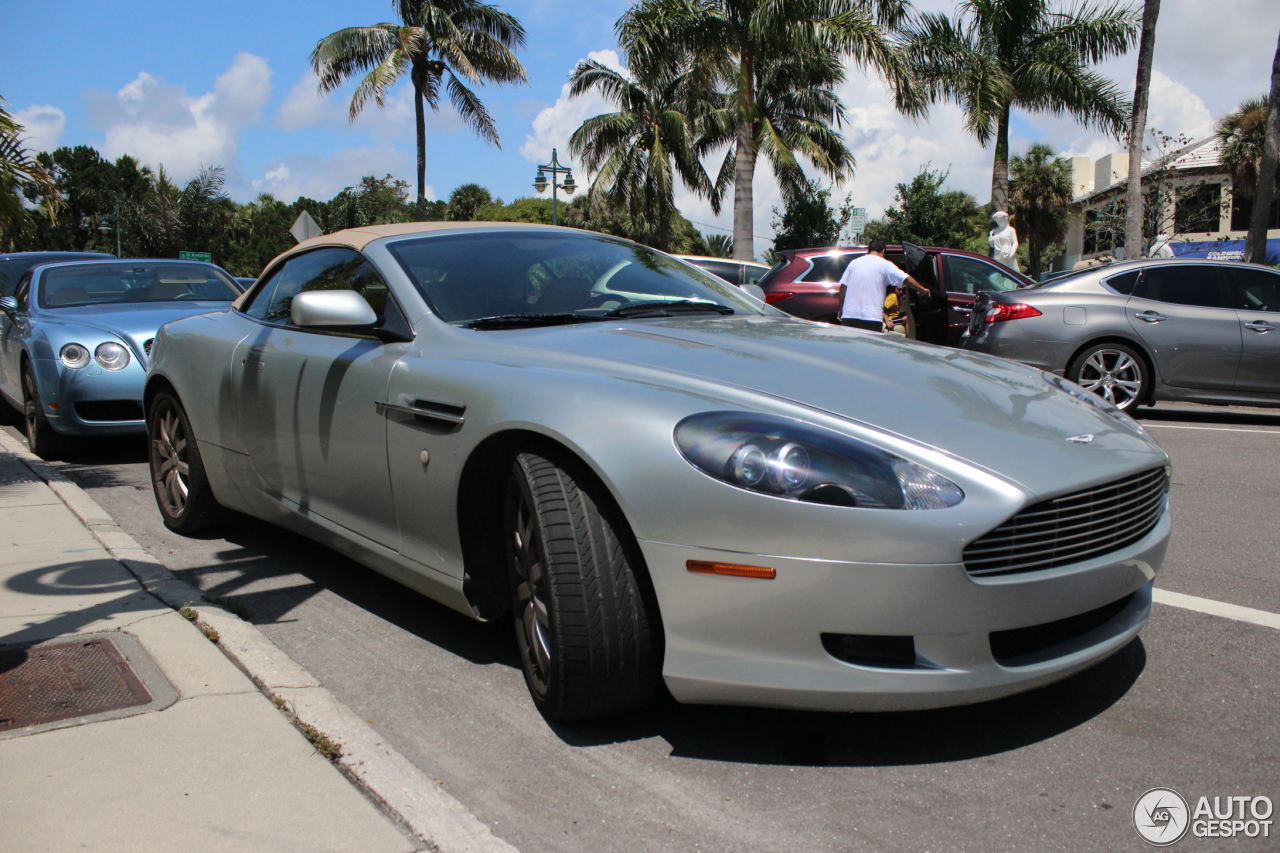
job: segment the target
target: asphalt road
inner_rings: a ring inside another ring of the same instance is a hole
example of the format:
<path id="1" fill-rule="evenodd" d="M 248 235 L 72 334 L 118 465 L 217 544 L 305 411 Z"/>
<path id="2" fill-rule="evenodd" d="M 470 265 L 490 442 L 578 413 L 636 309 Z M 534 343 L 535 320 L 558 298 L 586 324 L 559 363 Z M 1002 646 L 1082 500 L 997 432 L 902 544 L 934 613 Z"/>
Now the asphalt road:
<path id="1" fill-rule="evenodd" d="M 1158 604 L 1140 639 L 1106 662 L 1058 685 L 1012 698 L 965 708 L 900 714 L 829 714 L 677 705 L 667 697 L 624 719 L 576 728 L 550 725 L 536 713 L 525 692 L 510 626 L 476 624 L 310 541 L 243 517 L 222 538 L 182 539 L 163 528 L 149 489 L 143 441 L 103 444 L 59 464 L 153 554 L 182 577 L 246 617 L 501 836 L 524 851 L 761 851 L 1117 851 L 1146 849 L 1132 827 L 1133 802 L 1153 786 L 1172 787 L 1190 798 L 1263 794 L 1280 803 L 1280 631 Z M 1280 550 L 1280 411 L 1161 405 L 1142 419 L 1174 459 L 1174 536 L 1159 587 L 1280 614 L 1277 554 Z M 1274 851 L 1275 831 L 1270 839 L 1182 839 L 1179 848 Z"/>

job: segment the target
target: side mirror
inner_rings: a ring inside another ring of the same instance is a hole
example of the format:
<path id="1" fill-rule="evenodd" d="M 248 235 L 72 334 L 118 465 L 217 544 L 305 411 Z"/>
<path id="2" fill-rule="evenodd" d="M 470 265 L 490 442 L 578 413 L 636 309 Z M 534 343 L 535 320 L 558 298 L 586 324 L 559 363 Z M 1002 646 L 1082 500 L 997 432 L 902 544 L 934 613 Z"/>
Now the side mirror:
<path id="1" fill-rule="evenodd" d="M 765 293 L 761 287 L 755 284 L 744 284 L 740 289 L 761 302 L 765 302 Z"/>
<path id="2" fill-rule="evenodd" d="M 293 323 L 299 327 L 344 328 L 369 328 L 379 321 L 374 311 L 360 294 L 351 290 L 319 290 L 300 293 L 292 299 L 290 311 Z"/>
<path id="3" fill-rule="evenodd" d="M 13 315 L 17 310 L 17 302 L 15 297 L 11 296 L 0 297 L 0 310 L 7 315 Z"/>

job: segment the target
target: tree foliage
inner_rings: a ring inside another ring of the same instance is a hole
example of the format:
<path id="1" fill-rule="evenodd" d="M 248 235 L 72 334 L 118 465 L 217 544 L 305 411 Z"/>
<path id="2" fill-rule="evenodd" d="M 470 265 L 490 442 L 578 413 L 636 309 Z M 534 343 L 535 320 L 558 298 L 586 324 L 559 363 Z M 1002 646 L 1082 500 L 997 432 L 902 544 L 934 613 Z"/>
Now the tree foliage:
<path id="1" fill-rule="evenodd" d="M 840 233 L 851 217 L 851 208 L 848 200 L 839 210 L 831 207 L 832 188 L 822 186 L 818 181 L 808 180 L 804 191 L 791 194 L 781 215 L 775 207 L 774 214 L 781 217 L 772 223 L 775 236 L 774 251 L 831 246 L 837 243 Z"/>
<path id="2" fill-rule="evenodd" d="M 1034 143 L 1021 155 L 1014 156 L 1010 162 L 1010 200 L 1016 214 L 1017 231 L 1028 247 L 1028 276 L 1037 280 L 1041 272 L 1045 249 L 1064 240 L 1070 219 L 1070 205 L 1074 189 L 1069 161 L 1056 155 L 1051 147 L 1042 143 Z"/>
<path id="3" fill-rule="evenodd" d="M 973 249 L 977 239 L 985 240 L 985 226 L 988 214 L 971 194 L 957 190 L 942 190 L 950 171 L 932 170 L 927 163 L 910 182 L 897 184 L 894 204 L 886 209 L 883 218 L 868 223 L 863 233 L 863 240 L 882 239 L 888 243 L 899 244 L 905 241 L 924 246 Z"/>
<path id="4" fill-rule="evenodd" d="M 1232 176 L 1234 192 L 1250 199 L 1256 198 L 1258 187 L 1258 175 L 1263 155 L 1269 106 L 1269 96 L 1263 95 L 1259 97 L 1246 99 L 1237 109 L 1225 115 L 1217 122 L 1216 133 L 1222 144 L 1221 164 Z M 1278 177 L 1273 193 L 1280 189 L 1280 171 Z"/>
<path id="5" fill-rule="evenodd" d="M 22 135 L 24 128 L 9 112 L 4 99 L 0 97 L 0 250 L 12 250 L 13 241 L 18 235 L 29 233 L 38 226 L 37 217 L 25 206 L 22 190 L 23 183 L 33 186 L 42 198 L 40 212 L 48 222 L 54 221 L 63 201 L 54 183 L 53 178 L 39 160 L 24 144 Z"/>

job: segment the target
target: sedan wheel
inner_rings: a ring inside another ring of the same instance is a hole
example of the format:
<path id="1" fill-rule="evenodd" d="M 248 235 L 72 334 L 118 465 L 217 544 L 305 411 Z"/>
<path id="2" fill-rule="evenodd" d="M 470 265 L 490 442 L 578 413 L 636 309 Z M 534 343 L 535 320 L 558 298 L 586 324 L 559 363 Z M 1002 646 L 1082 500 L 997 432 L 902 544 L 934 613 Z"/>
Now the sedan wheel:
<path id="1" fill-rule="evenodd" d="M 23 369 L 24 413 L 25 426 L 30 451 L 43 459 L 51 459 L 57 457 L 66 451 L 68 443 L 65 437 L 55 431 L 44 412 L 44 407 L 32 367 L 29 362 Z"/>
<path id="2" fill-rule="evenodd" d="M 1120 408 L 1127 411 L 1137 407 L 1146 397 L 1149 383 L 1145 361 L 1135 350 L 1123 345 L 1110 343 L 1095 346 L 1079 354 L 1069 367 L 1068 377 L 1084 388 Z"/>
<path id="3" fill-rule="evenodd" d="M 148 422 L 150 468 L 154 494 L 165 525 L 173 531 L 186 535 L 201 532 L 215 526 L 222 521 L 225 511 L 217 502 L 207 480 L 200 455 L 185 411 L 175 397 L 162 392 L 153 401 Z"/>
<path id="4" fill-rule="evenodd" d="M 537 707 L 549 719 L 563 722 L 580 721 L 621 713 L 646 703 L 656 686 L 661 666 L 655 603 L 643 590 L 634 568 L 641 557 L 605 490 L 577 466 L 528 453 L 517 456 L 505 494 L 504 526 L 517 642 L 526 682 Z"/>

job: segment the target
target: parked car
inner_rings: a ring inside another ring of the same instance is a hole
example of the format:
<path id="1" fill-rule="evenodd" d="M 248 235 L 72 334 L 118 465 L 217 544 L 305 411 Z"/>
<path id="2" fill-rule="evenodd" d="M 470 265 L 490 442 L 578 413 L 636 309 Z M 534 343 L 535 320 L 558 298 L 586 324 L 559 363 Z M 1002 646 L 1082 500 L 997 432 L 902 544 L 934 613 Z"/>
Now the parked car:
<path id="1" fill-rule="evenodd" d="M 103 253 L 83 252 L 23 252 L 19 253 L 0 254 L 0 296 L 12 296 L 18 282 L 24 274 L 37 265 L 57 262 L 87 260 L 101 260 L 114 259 L 115 255 Z"/>
<path id="2" fill-rule="evenodd" d="M 746 262 L 725 258 L 690 255 L 677 255 L 677 257 L 703 269 L 735 286 L 758 285 L 760 280 L 770 269 L 768 265 L 751 262 Z"/>
<path id="3" fill-rule="evenodd" d="M 79 437 L 144 433 L 142 394 L 146 367 L 157 328 L 171 320 L 225 308 L 241 291 L 226 273 L 212 264 L 161 260 L 115 260 L 38 265 L 22 275 L 12 296 L 0 297 L 0 396 L 24 417 L 31 451 L 47 459 L 64 451 Z"/>
<path id="4" fill-rule="evenodd" d="M 1161 400 L 1280 407 L 1280 273 L 1269 267 L 1233 262 L 1155 259 L 1115 263 L 1091 268 L 1028 290 L 983 295 L 975 309 L 966 349 L 1010 358 L 1063 375 L 1126 411 Z"/>
<path id="5" fill-rule="evenodd" d="M 551 720 L 582 720 L 621 712 L 646 702 L 660 677 L 679 701 L 825 709 L 903 709 L 975 702 L 1044 685 L 1094 664 L 1124 646 L 1143 626 L 1169 533 L 1168 458 L 1133 419 L 1055 376 L 1004 360 L 794 319 L 669 256 L 615 237 L 535 224 L 440 222 L 373 226 L 312 238 L 277 258 L 230 311 L 168 323 L 157 336 L 146 392 L 154 495 L 166 526 L 184 535 L 211 528 L 228 507 L 308 535 L 476 619 L 513 621 L 524 676 L 536 706 Z"/>
<path id="6" fill-rule="evenodd" d="M 887 247 L 885 256 L 934 292 L 932 298 L 908 289 L 918 339 L 942 345 L 958 346 L 968 323 L 975 295 L 984 290 L 1003 292 L 1029 286 L 1033 283 L 1031 279 L 984 256 L 962 250 L 905 244 Z M 838 322 L 839 300 L 839 281 L 851 260 L 865 254 L 866 246 L 789 250 L 778 253 L 782 258 L 759 282 L 767 303 L 798 317 L 825 322 Z"/>

